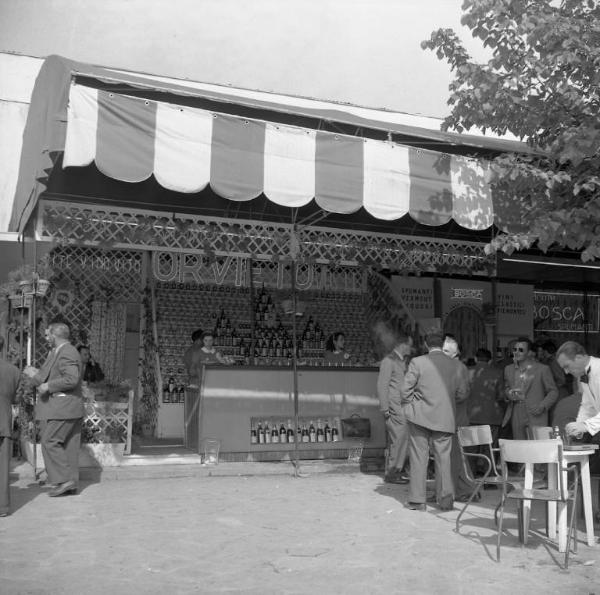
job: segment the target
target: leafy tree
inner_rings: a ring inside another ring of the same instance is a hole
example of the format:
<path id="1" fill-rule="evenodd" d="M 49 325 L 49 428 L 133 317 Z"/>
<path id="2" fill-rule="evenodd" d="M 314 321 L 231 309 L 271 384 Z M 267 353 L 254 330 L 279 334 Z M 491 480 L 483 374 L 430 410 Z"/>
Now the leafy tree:
<path id="1" fill-rule="evenodd" d="M 544 251 L 550 248 L 565 248 L 581 251 L 582 261 L 600 259 L 600 9 L 598 0 L 464 0 L 462 22 L 490 51 L 491 59 L 485 64 L 474 63 L 453 29 L 439 29 L 421 44 L 423 49 L 435 50 L 438 59 L 447 61 L 456 75 L 449 88 L 451 113 L 444 122 L 444 129 L 467 130 L 474 126 L 501 135 L 509 132 L 526 142 L 531 151 L 521 154 L 502 154 L 491 162 L 491 180 L 498 212 L 497 223 L 501 231 L 487 247 L 491 251 L 501 249 L 508 253 L 535 245 Z"/>

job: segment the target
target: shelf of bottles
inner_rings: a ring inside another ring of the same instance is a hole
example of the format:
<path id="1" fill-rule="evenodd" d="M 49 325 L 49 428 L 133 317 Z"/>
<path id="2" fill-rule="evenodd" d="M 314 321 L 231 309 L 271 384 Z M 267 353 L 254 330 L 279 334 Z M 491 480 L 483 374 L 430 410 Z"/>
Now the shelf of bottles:
<path id="1" fill-rule="evenodd" d="M 295 436 L 297 432 L 299 444 L 333 443 L 342 441 L 341 424 L 339 417 L 320 419 L 299 417 L 298 427 L 294 428 L 293 419 L 284 419 L 277 417 L 252 417 L 250 424 L 250 445 L 295 444 Z"/>
<path id="2" fill-rule="evenodd" d="M 190 345 L 192 332 L 198 329 L 214 332 L 214 346 L 233 363 L 251 365 L 291 366 L 293 350 L 291 314 L 285 314 L 280 304 L 289 297 L 289 291 L 274 289 L 256 288 L 252 304 L 249 289 L 223 285 L 186 285 L 177 289 L 159 285 L 156 291 L 160 365 L 163 379 L 163 403 L 183 405 L 187 375 L 183 361 L 183 354 Z M 297 318 L 297 356 L 299 365 L 325 366 L 323 358 L 326 338 L 331 332 L 342 331 L 346 336 L 346 348 L 352 353 L 347 365 L 360 366 L 373 365 L 371 340 L 365 326 L 365 295 L 323 290 L 302 291 L 301 300 L 305 307 L 304 315 Z"/>

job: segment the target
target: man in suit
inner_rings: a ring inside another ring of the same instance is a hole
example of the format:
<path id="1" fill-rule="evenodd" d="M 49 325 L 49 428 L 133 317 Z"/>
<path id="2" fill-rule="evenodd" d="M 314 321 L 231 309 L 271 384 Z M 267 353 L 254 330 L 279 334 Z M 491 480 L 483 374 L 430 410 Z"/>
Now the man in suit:
<path id="1" fill-rule="evenodd" d="M 0 357 L 0 517 L 6 517 L 10 512 L 10 498 L 9 483 L 10 461 L 13 447 L 12 436 L 12 404 L 16 402 L 17 392 L 19 386 L 21 374 L 17 368 Z M 0 335 L 0 353 L 4 346 L 4 338 Z"/>
<path id="2" fill-rule="evenodd" d="M 442 350 L 444 335 L 439 331 L 432 331 L 426 335 L 425 342 L 429 353 L 412 359 L 405 375 L 402 391 L 403 410 L 408 421 L 409 433 L 410 485 L 407 507 L 413 510 L 426 510 L 426 481 L 430 442 L 433 448 L 436 480 L 436 497 L 439 507 L 443 510 L 452 510 L 454 497 L 451 470 L 451 460 L 452 438 L 456 428 L 455 403 L 466 399 L 468 394 L 468 382 L 457 361 L 444 354 Z"/>
<path id="3" fill-rule="evenodd" d="M 496 442 L 504 415 L 505 406 L 503 384 L 503 372 L 491 364 L 491 352 L 484 348 L 480 348 L 475 352 L 476 364 L 471 373 L 471 384 L 469 398 L 467 404 L 469 423 L 473 425 L 489 425 L 492 433 L 493 441 Z"/>
<path id="4" fill-rule="evenodd" d="M 528 439 L 527 426 L 549 426 L 548 412 L 558 399 L 558 390 L 549 367 L 536 361 L 533 353 L 531 340 L 525 337 L 519 337 L 513 348 L 513 363 L 506 366 L 504 372 L 505 396 L 508 402 L 508 406 L 502 423 L 503 427 L 510 422 L 514 439 Z"/>
<path id="5" fill-rule="evenodd" d="M 408 483 L 408 479 L 402 472 L 407 459 L 408 437 L 408 430 L 401 402 L 401 392 L 406 366 L 406 357 L 410 354 L 412 347 L 412 338 L 403 333 L 399 333 L 393 350 L 381 361 L 377 383 L 377 392 L 380 404 L 380 409 L 386 421 L 387 445 L 386 473 L 384 480 L 389 483 L 396 483 L 403 484 Z"/>
<path id="6" fill-rule="evenodd" d="M 466 395 L 459 395 L 463 400 L 456 400 L 455 405 L 455 413 L 456 429 L 463 426 L 468 426 L 469 422 L 467 406 L 467 401 L 470 391 L 470 378 L 469 371 L 464 363 L 460 361 L 459 357 L 460 353 L 460 347 L 453 335 L 447 334 L 446 333 L 443 346 L 443 351 L 447 356 L 456 360 L 459 366 L 468 388 Z M 451 462 L 452 478 L 455 498 L 460 501 L 465 502 L 469 499 L 475 487 L 466 475 L 457 434 L 452 435 L 452 449 Z"/>
<path id="7" fill-rule="evenodd" d="M 28 365 L 24 371 L 38 389 L 38 398 L 36 406 L 36 419 L 40 421 L 42 451 L 49 482 L 56 485 L 48 494 L 52 497 L 76 493 L 79 476 L 78 461 L 82 421 L 84 410 L 81 388 L 82 362 L 78 351 L 69 341 L 69 328 L 65 323 L 51 323 L 46 330 L 46 339 L 51 349 L 45 362 L 39 370 Z"/>
<path id="8" fill-rule="evenodd" d="M 577 415 L 576 420 L 566 424 L 565 430 L 568 435 L 584 442 L 591 442 L 598 443 L 600 438 L 600 358 L 590 356 L 582 345 L 573 341 L 567 341 L 560 346 L 556 355 L 556 361 L 567 374 L 572 374 L 577 381 L 578 391 L 581 395 L 581 402 Z M 590 459 L 590 471 L 595 474 L 600 472 L 600 455 L 597 451 Z"/>

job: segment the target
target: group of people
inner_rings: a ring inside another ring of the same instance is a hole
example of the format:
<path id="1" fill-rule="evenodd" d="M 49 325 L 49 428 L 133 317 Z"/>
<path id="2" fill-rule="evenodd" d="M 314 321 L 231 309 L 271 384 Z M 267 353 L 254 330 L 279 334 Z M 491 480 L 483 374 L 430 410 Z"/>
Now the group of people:
<path id="1" fill-rule="evenodd" d="M 93 359 L 87 346 L 76 347 L 70 343 L 70 331 L 67 324 L 55 321 L 46 328 L 45 337 L 50 349 L 47 357 L 40 369 L 27 365 L 23 370 L 23 376 L 34 386 L 37 393 L 35 419 L 39 422 L 41 447 L 50 490 L 49 495 L 53 497 L 76 493 L 78 488 L 79 472 L 78 460 L 84 408 L 82 396 L 82 382 L 97 382 L 105 378 L 101 368 Z M 10 514 L 9 468 L 12 451 L 12 405 L 16 403 L 22 375 L 17 367 L 0 358 L 0 517 Z M 4 346 L 4 339 L 0 335 L 0 353 Z"/>
<path id="2" fill-rule="evenodd" d="M 489 349 L 477 349 L 475 365 L 469 368 L 460 360 L 460 348 L 455 338 L 436 330 L 429 333 L 424 338 L 427 354 L 410 358 L 413 348 L 411 336 L 399 333 L 394 349 L 381 360 L 377 385 L 380 408 L 385 418 L 388 440 L 385 482 L 410 484 L 407 507 L 413 510 L 426 510 L 426 501 L 435 501 L 441 510 L 452 510 L 455 500 L 466 501 L 474 489 L 465 472 L 456 435 L 457 428 L 466 425 L 490 425 L 495 441 L 499 436 L 527 440 L 531 426 L 558 425 L 566 437 L 584 441 L 597 441 L 600 437 L 600 359 L 588 355 L 584 346 L 569 340 L 557 349 L 549 342 L 536 347 L 529 338 L 522 337 L 510 342 L 508 360 L 494 365 Z M 434 453 L 435 493 L 428 494 L 426 489 L 430 452 Z M 592 470 L 600 470 L 600 455 L 591 460 Z"/>

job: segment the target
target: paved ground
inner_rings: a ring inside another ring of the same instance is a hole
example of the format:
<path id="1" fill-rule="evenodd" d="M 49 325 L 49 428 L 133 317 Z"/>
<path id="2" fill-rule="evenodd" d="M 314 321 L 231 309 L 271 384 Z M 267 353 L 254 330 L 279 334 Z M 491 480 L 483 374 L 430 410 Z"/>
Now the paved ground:
<path id="1" fill-rule="evenodd" d="M 432 507 L 425 513 L 403 509 L 407 488 L 383 483 L 380 475 L 355 472 L 324 472 L 324 466 L 302 466 L 308 477 L 293 479 L 288 465 L 270 466 L 270 474 L 250 475 L 245 464 L 230 464 L 212 469 L 219 474 L 156 478 L 146 476 L 84 481 L 79 495 L 50 499 L 46 490 L 22 475 L 13 482 L 13 515 L 0 520 L 0 594 L 122 594 L 253 593 L 350 594 L 358 593 L 465 594 L 600 594 L 600 545 L 590 549 L 581 541 L 568 571 L 560 570 L 556 547 L 535 532 L 526 548 L 517 544 L 515 514 L 509 515 L 500 564 L 496 562 L 493 510 L 498 497 L 496 491 L 487 491 L 483 500 L 467 513 L 459 535 L 454 532 L 455 511 L 442 513 Z M 541 510 L 534 509 L 532 529 L 543 528 Z"/>

